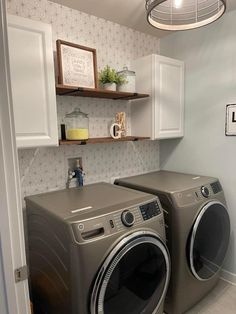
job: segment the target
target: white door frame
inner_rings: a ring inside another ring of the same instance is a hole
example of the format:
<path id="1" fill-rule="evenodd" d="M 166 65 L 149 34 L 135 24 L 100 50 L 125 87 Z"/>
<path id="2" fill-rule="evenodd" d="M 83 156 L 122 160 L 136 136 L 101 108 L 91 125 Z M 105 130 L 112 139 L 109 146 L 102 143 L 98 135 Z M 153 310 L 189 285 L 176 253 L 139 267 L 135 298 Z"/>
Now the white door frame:
<path id="1" fill-rule="evenodd" d="M 1 49 L 0 56 L 0 239 L 3 268 L 3 273 L 5 280 L 4 287 L 6 298 L 6 305 L 8 314 L 30 314 L 29 301 L 28 282 L 24 281 L 19 283 L 15 283 L 14 273 L 14 269 L 18 268 L 26 264 L 24 236 L 23 229 L 23 217 L 21 201 L 19 168 L 18 163 L 13 115 L 13 110 L 10 81 L 9 60 L 7 33 L 6 8 L 5 0 L 0 0 L 0 45 Z"/>

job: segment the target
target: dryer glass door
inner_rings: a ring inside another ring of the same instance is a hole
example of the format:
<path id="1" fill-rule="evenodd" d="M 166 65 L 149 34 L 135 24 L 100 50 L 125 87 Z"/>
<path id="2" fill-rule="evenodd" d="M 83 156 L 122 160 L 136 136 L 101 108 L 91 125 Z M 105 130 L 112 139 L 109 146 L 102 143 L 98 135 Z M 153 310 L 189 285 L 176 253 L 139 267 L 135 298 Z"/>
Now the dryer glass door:
<path id="1" fill-rule="evenodd" d="M 152 313 L 158 308 L 166 293 L 169 277 L 170 269 L 168 252 L 159 238 L 148 233 L 140 232 L 136 232 L 119 243 L 107 258 L 100 271 L 94 286 L 91 304 L 91 314 L 125 314 Z"/>
<path id="2" fill-rule="evenodd" d="M 195 277 L 200 280 L 207 280 L 214 276 L 221 268 L 223 263 L 229 242 L 230 230 L 230 224 L 228 212 L 223 204 L 217 201 L 212 201 L 205 205 L 200 212 L 194 224 L 190 238 L 190 247 L 189 258 L 191 270 Z"/>

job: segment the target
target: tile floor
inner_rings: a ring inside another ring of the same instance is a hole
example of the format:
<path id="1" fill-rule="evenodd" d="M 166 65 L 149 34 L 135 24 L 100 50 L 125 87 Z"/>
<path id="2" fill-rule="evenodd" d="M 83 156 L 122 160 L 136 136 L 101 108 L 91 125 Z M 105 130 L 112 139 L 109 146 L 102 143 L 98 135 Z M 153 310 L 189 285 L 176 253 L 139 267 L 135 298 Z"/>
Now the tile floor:
<path id="1" fill-rule="evenodd" d="M 235 314 L 236 312 L 236 286 L 230 284 L 222 280 L 220 280 L 216 287 L 200 302 L 193 308 L 189 311 L 185 313 L 187 314 Z"/>

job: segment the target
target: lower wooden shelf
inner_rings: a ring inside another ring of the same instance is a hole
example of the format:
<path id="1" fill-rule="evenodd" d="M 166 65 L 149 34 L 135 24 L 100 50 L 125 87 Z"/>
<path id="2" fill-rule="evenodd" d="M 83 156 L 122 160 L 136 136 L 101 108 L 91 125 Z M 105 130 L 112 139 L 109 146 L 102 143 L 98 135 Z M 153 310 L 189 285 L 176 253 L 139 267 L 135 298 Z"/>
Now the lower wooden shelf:
<path id="1" fill-rule="evenodd" d="M 123 142 L 130 141 L 134 141 L 147 140 L 151 138 L 147 137 L 142 137 L 128 136 L 118 139 L 114 139 L 111 137 L 92 138 L 90 138 L 87 140 L 60 140 L 59 143 L 61 145 L 82 145 L 93 144 L 106 143 Z"/>

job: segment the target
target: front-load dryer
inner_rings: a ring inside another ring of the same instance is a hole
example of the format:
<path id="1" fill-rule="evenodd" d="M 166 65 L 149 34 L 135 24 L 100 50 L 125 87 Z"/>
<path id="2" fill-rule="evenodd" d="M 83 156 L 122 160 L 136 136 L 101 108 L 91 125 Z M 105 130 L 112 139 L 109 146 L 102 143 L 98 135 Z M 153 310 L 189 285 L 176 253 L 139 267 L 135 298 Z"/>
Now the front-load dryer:
<path id="1" fill-rule="evenodd" d="M 161 202 L 165 215 L 167 243 L 170 252 L 172 269 L 170 283 L 165 304 L 165 312 L 169 314 L 178 314 L 183 313 L 189 309 L 209 292 L 217 282 L 227 249 L 230 235 L 230 223 L 223 191 L 219 180 L 209 177 L 164 171 L 160 171 L 117 180 L 116 184 L 143 191 L 157 195 Z"/>
<path id="2" fill-rule="evenodd" d="M 31 291 L 36 314 L 142 314 L 162 314 L 164 301 L 170 276 L 170 268 L 169 255 L 165 243 L 165 229 L 162 208 L 156 196 L 104 183 L 99 183 L 77 188 L 69 189 L 32 196 L 26 198 L 28 229 L 30 280 Z"/>

